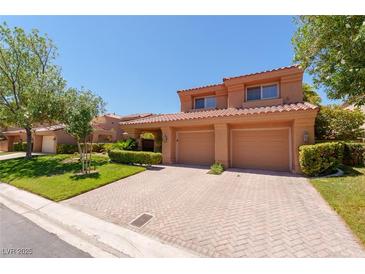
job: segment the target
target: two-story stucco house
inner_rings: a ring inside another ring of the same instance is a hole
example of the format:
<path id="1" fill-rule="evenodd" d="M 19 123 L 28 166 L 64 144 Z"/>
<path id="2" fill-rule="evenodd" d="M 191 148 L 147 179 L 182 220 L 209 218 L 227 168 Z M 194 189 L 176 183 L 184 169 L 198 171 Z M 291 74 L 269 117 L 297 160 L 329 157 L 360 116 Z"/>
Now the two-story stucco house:
<path id="1" fill-rule="evenodd" d="M 186 164 L 209 165 L 215 162 L 221 163 L 228 167 L 262 169 L 282 171 L 300 172 L 298 157 L 298 147 L 303 144 L 309 144 L 314 142 L 314 122 L 318 111 L 317 107 L 303 101 L 302 81 L 304 72 L 296 65 L 229 78 L 224 78 L 222 83 L 178 91 L 181 105 L 181 112 L 172 114 L 162 114 L 120 123 L 122 128 L 132 138 L 139 138 L 141 133 L 150 132 L 161 136 L 162 142 L 163 163 L 168 164 L 177 163 Z"/>

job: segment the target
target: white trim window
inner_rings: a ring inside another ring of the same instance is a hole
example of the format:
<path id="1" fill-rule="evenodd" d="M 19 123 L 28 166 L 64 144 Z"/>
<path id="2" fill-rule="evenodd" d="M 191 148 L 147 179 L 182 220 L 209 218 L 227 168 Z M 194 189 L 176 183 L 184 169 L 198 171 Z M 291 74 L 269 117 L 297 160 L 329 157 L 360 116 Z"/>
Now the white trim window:
<path id="1" fill-rule="evenodd" d="M 216 97 L 212 96 L 207 97 L 195 98 L 194 103 L 194 108 L 197 109 L 211 109 L 216 108 Z"/>
<path id="2" fill-rule="evenodd" d="M 273 99 L 278 98 L 279 94 L 279 89 L 278 84 L 268 84 L 266 85 L 260 85 L 249 87 L 247 87 L 246 92 L 246 101 L 262 100 L 269 99 Z"/>

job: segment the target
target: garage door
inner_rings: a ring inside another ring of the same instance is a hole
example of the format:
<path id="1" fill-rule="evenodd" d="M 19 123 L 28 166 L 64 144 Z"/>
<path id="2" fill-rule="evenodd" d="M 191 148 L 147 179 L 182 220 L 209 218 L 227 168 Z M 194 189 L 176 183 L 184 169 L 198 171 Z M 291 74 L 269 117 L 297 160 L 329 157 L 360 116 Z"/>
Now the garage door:
<path id="1" fill-rule="evenodd" d="M 45 153 L 56 153 L 55 148 L 56 150 L 55 139 L 54 141 L 55 137 L 53 136 L 43 136 L 42 145 L 42 152 Z"/>
<path id="2" fill-rule="evenodd" d="M 177 132 L 177 162 L 185 164 L 210 165 L 214 162 L 214 131 L 196 131 L 194 132 Z"/>
<path id="3" fill-rule="evenodd" d="M 289 129 L 267 129 L 263 130 L 232 130 L 232 167 L 242 168 L 263 169 L 281 171 L 288 171 L 290 162 L 289 151 Z"/>

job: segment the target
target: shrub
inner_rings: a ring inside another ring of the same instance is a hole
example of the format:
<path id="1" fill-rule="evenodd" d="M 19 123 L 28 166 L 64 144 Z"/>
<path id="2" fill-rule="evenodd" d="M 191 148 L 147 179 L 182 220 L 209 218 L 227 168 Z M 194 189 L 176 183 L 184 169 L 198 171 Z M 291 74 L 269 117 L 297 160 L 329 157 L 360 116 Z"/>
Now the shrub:
<path id="1" fill-rule="evenodd" d="M 126 164 L 138 164 L 149 165 L 158 164 L 162 162 L 162 154 L 160 153 L 149 152 L 139 151 L 129 151 L 114 149 L 108 151 L 109 158 L 114 162 Z"/>
<path id="2" fill-rule="evenodd" d="M 364 124 L 365 116 L 359 109 L 351 110 L 344 109 L 339 106 L 322 106 L 316 118 L 315 127 L 316 139 L 325 140 L 355 140 L 363 135 L 363 129 L 360 128 Z"/>
<path id="3" fill-rule="evenodd" d="M 344 156 L 343 163 L 347 165 L 354 166 L 364 165 L 365 163 L 365 144 L 357 143 L 345 143 L 344 150 Z"/>
<path id="4" fill-rule="evenodd" d="M 14 143 L 13 146 L 13 150 L 17 152 L 25 152 L 27 149 L 27 143 L 25 142 L 20 142 L 18 143 Z"/>
<path id="5" fill-rule="evenodd" d="M 57 144 L 57 153 L 60 154 L 70 154 L 79 153 L 77 144 Z M 92 147 L 93 152 L 97 153 L 101 153 L 105 152 L 105 145 L 107 144 L 101 143 L 94 143 L 93 142 Z M 83 146 L 81 143 L 81 147 L 83 147 Z"/>
<path id="6" fill-rule="evenodd" d="M 123 141 L 119 141 L 115 143 L 105 144 L 104 149 L 107 151 L 116 149 L 119 150 L 137 150 L 138 146 L 136 140 L 132 138 L 128 138 L 128 139 Z"/>
<path id="7" fill-rule="evenodd" d="M 141 138 L 145 139 L 154 140 L 155 138 L 154 134 L 149 132 L 148 132 L 141 134 Z"/>
<path id="8" fill-rule="evenodd" d="M 224 166 L 220 163 L 213 163 L 215 164 L 211 165 L 209 174 L 210 172 L 210 174 L 221 175 L 219 174 L 223 173 L 224 169 Z"/>
<path id="9" fill-rule="evenodd" d="M 123 147 L 124 145 L 123 149 L 126 150 L 136 150 L 138 147 L 136 140 L 132 138 L 129 138 L 123 142 Z"/>
<path id="10" fill-rule="evenodd" d="M 73 144 L 57 144 L 57 150 L 56 148 L 57 154 L 73 154 L 79 151 L 77 145 Z"/>
<path id="11" fill-rule="evenodd" d="M 106 151 L 105 146 L 107 144 L 103 143 L 93 143 L 93 147 L 92 148 L 93 152 L 98 153 L 102 153 Z"/>
<path id="12" fill-rule="evenodd" d="M 312 176 L 317 176 L 321 174 L 326 174 L 331 172 L 337 169 L 343 160 L 344 144 L 340 142 L 331 142 L 327 143 L 324 143 L 312 145 L 304 145 L 300 147 L 299 152 L 299 161 L 302 172 L 307 175 Z"/>

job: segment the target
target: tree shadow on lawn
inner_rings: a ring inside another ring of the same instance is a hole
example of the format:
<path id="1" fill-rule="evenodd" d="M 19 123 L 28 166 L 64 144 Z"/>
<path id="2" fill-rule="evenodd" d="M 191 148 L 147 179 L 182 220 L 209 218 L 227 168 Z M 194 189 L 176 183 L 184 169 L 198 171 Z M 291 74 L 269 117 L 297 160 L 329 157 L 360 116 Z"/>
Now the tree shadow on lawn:
<path id="1" fill-rule="evenodd" d="M 44 176 L 52 176 L 69 172 L 79 172 L 81 169 L 81 163 L 77 161 L 78 162 L 65 162 L 64 160 L 71 158 L 72 156 L 55 155 L 57 156 L 38 156 L 33 158 L 29 160 L 24 158 L 20 159 L 15 159 L 3 161 L 0 164 L 0 181 L 2 180 L 8 182 L 21 178 L 32 178 Z M 108 159 L 93 159 L 92 165 L 96 167 L 104 165 L 108 163 Z"/>
<path id="2" fill-rule="evenodd" d="M 75 180 L 73 181 L 78 181 L 80 180 L 92 178 L 92 179 L 96 179 L 100 178 L 100 173 L 98 172 L 92 172 L 94 173 L 84 174 L 75 174 L 71 176 L 70 175 L 70 179 Z"/>

